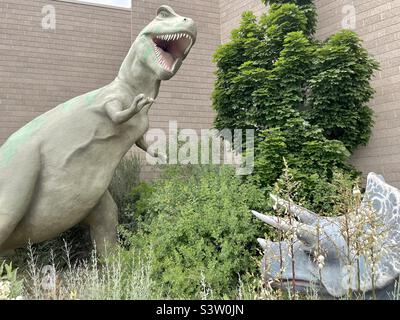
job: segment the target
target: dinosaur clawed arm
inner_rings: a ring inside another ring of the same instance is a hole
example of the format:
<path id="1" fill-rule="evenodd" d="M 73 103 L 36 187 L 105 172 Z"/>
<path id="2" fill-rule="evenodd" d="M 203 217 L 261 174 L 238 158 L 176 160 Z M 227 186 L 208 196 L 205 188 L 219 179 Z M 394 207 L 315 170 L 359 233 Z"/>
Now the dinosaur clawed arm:
<path id="1" fill-rule="evenodd" d="M 145 106 L 148 110 L 154 102 L 154 99 L 148 97 L 146 98 L 144 94 L 139 94 L 141 95 L 136 96 L 133 102 L 130 107 L 124 110 L 122 105 L 119 101 L 115 100 L 107 103 L 105 107 L 107 114 L 112 121 L 116 124 L 121 124 L 131 119 L 135 115 L 141 111 Z"/>

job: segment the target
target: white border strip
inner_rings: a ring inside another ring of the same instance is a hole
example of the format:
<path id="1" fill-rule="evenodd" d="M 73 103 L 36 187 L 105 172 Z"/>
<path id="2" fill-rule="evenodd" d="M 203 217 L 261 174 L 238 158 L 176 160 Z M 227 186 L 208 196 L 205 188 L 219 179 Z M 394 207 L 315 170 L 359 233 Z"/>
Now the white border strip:
<path id="1" fill-rule="evenodd" d="M 110 5 L 106 5 L 95 3 L 87 2 L 83 0 L 84 1 L 72 0 L 51 0 L 53 1 L 70 3 L 75 4 L 93 6 L 108 9 L 113 9 L 127 11 L 131 12 L 132 10 L 132 8 L 121 7 L 117 6 Z"/>

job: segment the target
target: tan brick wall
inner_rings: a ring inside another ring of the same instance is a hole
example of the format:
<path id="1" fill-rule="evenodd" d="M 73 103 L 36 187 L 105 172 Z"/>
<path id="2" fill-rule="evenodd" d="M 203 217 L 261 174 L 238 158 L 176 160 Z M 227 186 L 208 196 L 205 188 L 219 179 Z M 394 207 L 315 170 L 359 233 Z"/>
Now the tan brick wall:
<path id="1" fill-rule="evenodd" d="M 113 80 L 126 53 L 129 48 L 131 39 L 130 26 L 131 16 L 130 11 L 48 0 L 0 0 L 0 145 L 13 132 L 38 115 L 73 97 L 102 86 Z M 54 6 L 56 10 L 56 31 L 46 31 L 42 29 L 42 7 L 49 4 Z"/>
<path id="2" fill-rule="evenodd" d="M 179 128 L 210 128 L 214 117 L 210 97 L 215 78 L 213 74 L 215 67 L 211 62 L 213 53 L 220 43 L 228 41 L 232 29 L 238 26 L 243 11 L 252 9 L 258 16 L 266 10 L 260 0 L 204 0 L 200 1 L 184 0 L 134 0 L 132 11 L 51 0 L 0 0 L 0 144 L 14 131 L 41 113 L 72 97 L 102 86 L 113 80 L 133 40 L 141 29 L 154 17 L 157 7 L 162 4 L 169 4 L 180 14 L 195 19 L 199 27 L 198 41 L 191 54 L 176 77 L 162 85 L 160 95 L 150 114 L 152 128 L 166 128 L 169 120 L 178 120 Z M 400 91 L 400 0 L 316 0 L 319 16 L 318 37 L 324 38 L 341 28 L 343 6 L 354 2 L 357 14 L 356 30 L 364 40 L 365 47 L 380 61 L 382 68 L 372 83 L 378 92 L 371 104 L 377 115 L 373 136 L 369 145 L 358 150 L 352 160 L 363 172 L 374 171 L 384 174 L 387 180 L 400 186 L 400 124 L 398 120 Z M 57 31 L 43 31 L 41 25 L 42 16 L 41 9 L 46 4 L 55 5 L 57 17 Z"/>
<path id="3" fill-rule="evenodd" d="M 231 32 L 235 28 L 237 28 L 240 22 L 243 11 L 252 11 L 258 16 L 266 11 L 266 6 L 259 0 L 220 0 L 221 30 L 221 39 L 223 43 L 228 42 Z"/>
<path id="4" fill-rule="evenodd" d="M 373 85 L 377 92 L 371 106 L 376 112 L 376 122 L 373 132 L 373 136 L 368 146 L 357 150 L 352 160 L 357 167 L 365 173 L 372 171 L 383 174 L 390 183 L 400 186 L 400 74 L 400 0 L 360 0 L 356 1 L 342 0 L 316 0 L 319 16 L 319 27 L 318 36 L 323 39 L 341 28 L 343 16 L 342 10 L 344 5 L 354 4 L 356 11 L 356 31 L 364 41 L 364 46 L 381 63 L 381 71 L 376 74 Z"/>
<path id="5" fill-rule="evenodd" d="M 134 39 L 144 26 L 154 18 L 159 5 L 167 4 L 174 8 L 178 14 L 189 17 L 195 20 L 198 26 L 198 39 L 190 54 L 179 72 L 173 79 L 162 83 L 159 96 L 150 113 L 150 127 L 166 129 L 169 121 L 177 121 L 179 129 L 206 129 L 212 127 L 214 115 L 211 105 L 211 94 L 215 78 L 214 73 L 215 67 L 212 63 L 212 56 L 220 42 L 220 21 L 218 1 L 208 0 L 197 1 L 189 0 L 148 0 L 142 1 L 134 0 L 132 10 L 132 34 Z M 144 177 L 151 177 L 155 168 L 143 167 Z"/>

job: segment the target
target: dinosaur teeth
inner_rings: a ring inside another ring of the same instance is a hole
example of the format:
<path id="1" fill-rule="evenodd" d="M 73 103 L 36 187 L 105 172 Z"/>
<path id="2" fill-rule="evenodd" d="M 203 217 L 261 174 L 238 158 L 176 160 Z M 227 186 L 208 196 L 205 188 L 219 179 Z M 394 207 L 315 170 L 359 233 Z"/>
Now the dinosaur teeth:
<path id="1" fill-rule="evenodd" d="M 159 49 L 156 45 L 154 45 L 155 49 L 156 56 L 159 57 L 160 57 L 161 53 Z"/>
<path id="2" fill-rule="evenodd" d="M 161 40 L 168 41 L 173 41 L 178 40 L 182 38 L 187 38 L 193 41 L 193 40 L 191 36 L 185 33 L 176 33 L 172 34 L 165 34 L 156 36 L 156 38 Z"/>
<path id="3" fill-rule="evenodd" d="M 181 58 L 183 59 L 189 52 L 193 44 L 194 40 L 191 35 L 185 32 L 176 32 L 178 33 L 164 34 L 154 35 L 153 40 L 154 42 L 156 59 L 155 59 L 162 68 L 169 72 L 173 72 L 174 68 L 177 64 L 178 59 Z"/>
<path id="4" fill-rule="evenodd" d="M 178 40 L 182 38 L 187 38 L 193 41 L 192 37 L 189 35 L 185 33 L 177 33 L 173 34 L 161 35 L 156 36 L 156 38 L 161 40 L 168 41 L 173 41 Z"/>

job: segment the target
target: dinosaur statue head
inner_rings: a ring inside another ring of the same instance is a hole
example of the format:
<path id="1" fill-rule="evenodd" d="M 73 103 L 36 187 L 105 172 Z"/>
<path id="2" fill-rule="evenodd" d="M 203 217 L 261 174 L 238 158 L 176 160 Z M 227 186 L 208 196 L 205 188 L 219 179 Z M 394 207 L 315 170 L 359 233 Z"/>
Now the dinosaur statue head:
<path id="1" fill-rule="evenodd" d="M 134 43 L 121 69 L 120 74 L 123 73 L 124 78 L 128 78 L 133 75 L 137 76 L 137 63 L 139 62 L 142 68 L 156 76 L 157 80 L 169 80 L 177 73 L 195 43 L 197 35 L 197 28 L 195 23 L 192 19 L 180 16 L 169 6 L 164 5 L 159 8 L 155 19 L 146 26 L 140 33 Z"/>
<path id="2" fill-rule="evenodd" d="M 255 216 L 269 225 L 282 231 L 292 239 L 290 241 L 270 242 L 263 239 L 257 239 L 264 250 L 264 257 L 262 267 L 265 280 L 271 283 L 273 287 L 282 287 L 288 290 L 295 286 L 297 292 L 313 291 L 317 290 L 322 297 L 329 298 L 338 298 L 350 293 L 368 298 L 389 299 L 393 298 L 394 289 L 400 273 L 400 191 L 384 182 L 383 177 L 370 172 L 367 182 L 366 191 L 360 205 L 351 213 L 338 217 L 322 217 L 300 206 L 271 195 L 277 207 L 281 207 L 292 214 L 293 219 L 283 218 L 261 214 L 253 211 Z"/>

